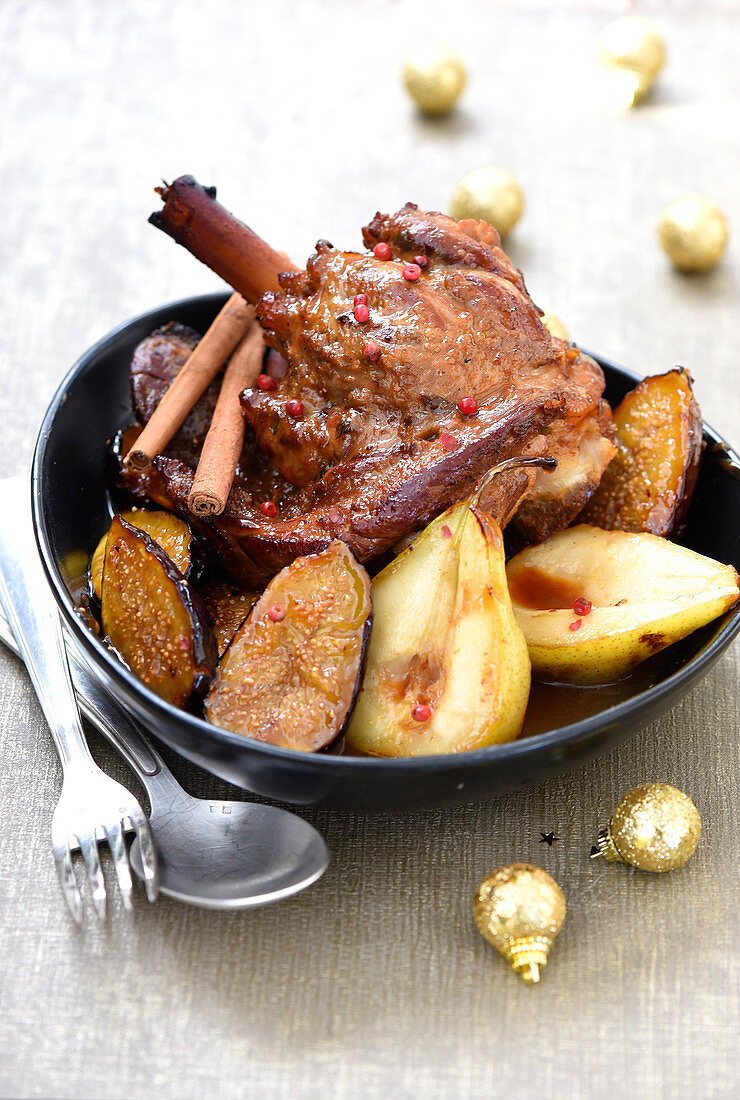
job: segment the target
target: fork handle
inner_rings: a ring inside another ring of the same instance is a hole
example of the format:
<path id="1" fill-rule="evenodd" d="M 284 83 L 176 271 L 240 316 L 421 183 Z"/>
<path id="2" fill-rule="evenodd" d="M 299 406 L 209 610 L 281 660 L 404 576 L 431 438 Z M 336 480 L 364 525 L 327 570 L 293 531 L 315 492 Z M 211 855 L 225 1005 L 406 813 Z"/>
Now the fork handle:
<path id="1" fill-rule="evenodd" d="M 0 527 L 0 597 L 65 770 L 74 760 L 95 766 L 85 738 L 71 680 L 58 612 L 41 565 L 32 529 L 29 482 L 18 476 L 5 482 L 3 494 L 4 515 Z"/>

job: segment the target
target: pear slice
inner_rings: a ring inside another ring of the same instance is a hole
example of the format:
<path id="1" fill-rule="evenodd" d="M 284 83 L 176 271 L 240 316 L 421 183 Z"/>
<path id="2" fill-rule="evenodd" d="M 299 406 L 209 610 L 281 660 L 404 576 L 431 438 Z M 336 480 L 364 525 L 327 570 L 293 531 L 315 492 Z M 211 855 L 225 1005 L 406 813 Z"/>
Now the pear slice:
<path id="1" fill-rule="evenodd" d="M 529 694 L 531 673 L 525 640 L 514 618 L 506 583 L 503 541 L 497 524 L 486 514 L 464 501 L 435 519 L 412 544 L 376 577 L 372 587 L 374 616 L 364 683 L 345 737 L 353 748 L 378 756 L 413 756 L 460 752 L 514 739 L 520 733 Z"/>
<path id="2" fill-rule="evenodd" d="M 653 534 L 608 531 L 582 524 L 555 535 L 538 546 L 527 548 L 510 561 L 506 571 L 515 615 L 526 637 L 534 675 L 539 679 L 583 685 L 612 682 L 623 677 L 641 661 L 717 618 L 735 603 L 740 595 L 736 570 Z M 571 605 L 579 597 L 593 603 L 589 614 L 578 616 Z"/>

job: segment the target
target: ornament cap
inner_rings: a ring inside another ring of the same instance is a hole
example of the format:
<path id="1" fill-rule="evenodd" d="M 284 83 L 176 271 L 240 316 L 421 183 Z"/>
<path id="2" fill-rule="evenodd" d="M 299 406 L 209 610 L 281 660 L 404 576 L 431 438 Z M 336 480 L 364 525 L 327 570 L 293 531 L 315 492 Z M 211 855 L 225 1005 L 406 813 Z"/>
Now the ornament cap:
<path id="1" fill-rule="evenodd" d="M 600 830 L 590 858 L 602 858 L 609 862 L 617 861 L 620 862 L 625 862 L 615 845 L 611 832 L 611 821 L 608 825 Z"/>
<path id="2" fill-rule="evenodd" d="M 534 962 L 530 962 L 517 971 L 525 982 L 528 984 L 537 984 L 540 980 L 540 976 L 539 965 Z"/>
<path id="3" fill-rule="evenodd" d="M 654 78 L 649 74 L 639 69 L 615 68 L 610 73 L 613 94 L 619 105 L 626 109 L 630 109 L 638 105 L 646 98 L 654 83 Z"/>
<path id="4" fill-rule="evenodd" d="M 511 964 L 515 972 L 528 984 L 534 984 L 540 981 L 540 968 L 546 966 L 548 953 L 552 943 L 552 938 L 544 936 L 531 936 L 517 938 L 498 948 L 503 957 Z"/>

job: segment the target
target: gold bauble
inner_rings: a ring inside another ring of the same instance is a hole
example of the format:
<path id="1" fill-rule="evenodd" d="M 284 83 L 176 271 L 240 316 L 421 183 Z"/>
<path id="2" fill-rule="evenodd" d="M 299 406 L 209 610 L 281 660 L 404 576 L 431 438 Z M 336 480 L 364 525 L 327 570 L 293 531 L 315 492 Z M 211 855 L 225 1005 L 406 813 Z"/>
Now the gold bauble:
<path id="1" fill-rule="evenodd" d="M 425 44 L 417 47 L 407 56 L 403 69 L 403 81 L 410 96 L 425 113 L 435 115 L 445 114 L 452 109 L 462 92 L 467 81 L 467 70 L 459 54 L 447 47 L 435 44 Z"/>
<path id="2" fill-rule="evenodd" d="M 713 266 L 721 257 L 725 249 L 729 232 L 727 220 L 718 205 L 705 196 L 696 193 L 686 195 L 670 203 L 661 213 L 658 229 L 661 245 L 668 256 L 679 269 L 689 272 L 703 271 Z"/>
<path id="3" fill-rule="evenodd" d="M 519 220 L 523 211 L 524 200 L 522 190 L 513 175 L 504 169 L 492 166 L 485 166 L 470 171 L 460 179 L 453 196 L 450 209 L 452 217 L 481 219 L 494 226 L 502 237 L 509 233 Z"/>
<path id="4" fill-rule="evenodd" d="M 695 851 L 701 835 L 701 820 L 695 805 L 687 795 L 669 784 L 649 783 L 629 791 L 619 803 L 607 827 L 600 831 L 594 856 L 602 856 L 608 861 L 621 861 L 646 871 L 661 872 L 673 870 L 683 865 Z"/>
<path id="5" fill-rule="evenodd" d="M 626 16 L 612 22 L 602 32 L 599 43 L 600 59 L 610 69 L 617 99 L 624 107 L 631 107 L 644 100 L 665 60 L 665 47 L 662 37 L 656 28 L 649 20 L 636 16 Z"/>
<path id="6" fill-rule="evenodd" d="M 641 71 L 654 78 L 663 67 L 665 60 L 665 46 L 661 35 L 653 23 L 647 19 L 637 16 L 624 16 L 613 21 L 603 29 L 599 42 L 599 50 L 602 61 L 606 64 Z"/>
<path id="7" fill-rule="evenodd" d="M 540 319 L 542 323 L 550 332 L 556 338 L 567 341 L 570 339 L 568 331 L 560 318 L 556 314 L 545 312 Z"/>
<path id="8" fill-rule="evenodd" d="M 549 950 L 563 923 L 566 907 L 564 894 L 553 878 L 540 868 L 527 864 L 519 863 L 496 869 L 485 878 L 478 889 L 473 905 L 475 922 L 480 932 L 511 964 L 514 970 L 529 984 L 538 982 L 540 978 L 539 968 L 546 964 Z"/>

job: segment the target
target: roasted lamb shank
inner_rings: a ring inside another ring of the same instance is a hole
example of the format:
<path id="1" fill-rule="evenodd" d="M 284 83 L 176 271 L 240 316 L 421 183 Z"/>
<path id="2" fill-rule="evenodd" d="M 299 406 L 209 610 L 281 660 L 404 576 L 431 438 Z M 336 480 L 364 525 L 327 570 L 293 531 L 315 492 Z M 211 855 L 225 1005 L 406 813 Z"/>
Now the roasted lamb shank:
<path id="1" fill-rule="evenodd" d="M 281 358 L 272 360 L 278 388 L 246 390 L 242 395 L 243 412 L 251 428 L 237 479 L 223 515 L 199 523 L 232 574 L 246 584 L 260 583 L 299 554 L 322 548 L 341 537 L 362 561 L 379 555 L 466 494 L 492 465 L 508 457 L 554 454 L 561 462 L 561 474 L 514 472 L 496 479 L 483 502 L 504 523 L 516 510 L 527 536 L 537 539 L 567 525 L 590 497 L 614 451 L 609 410 L 602 400 L 604 378 L 594 360 L 550 335 L 492 226 L 421 211 L 410 203 L 393 216 L 377 215 L 362 232 L 369 253 L 341 252 L 320 241 L 305 270 L 278 275 L 279 290 L 262 293 L 261 265 L 273 272 L 276 254 L 215 202 L 215 193 L 185 176 L 162 192 L 166 207 L 151 218 L 256 304 L 267 342 Z M 130 471 L 121 475 L 128 484 L 185 513 L 192 472 L 190 453 L 159 457 L 146 485 Z M 267 519 L 258 508 L 267 497 L 279 505 L 277 517 Z M 557 478 L 555 491 L 548 489 L 548 477 Z"/>

